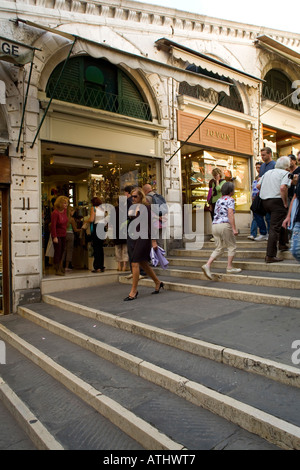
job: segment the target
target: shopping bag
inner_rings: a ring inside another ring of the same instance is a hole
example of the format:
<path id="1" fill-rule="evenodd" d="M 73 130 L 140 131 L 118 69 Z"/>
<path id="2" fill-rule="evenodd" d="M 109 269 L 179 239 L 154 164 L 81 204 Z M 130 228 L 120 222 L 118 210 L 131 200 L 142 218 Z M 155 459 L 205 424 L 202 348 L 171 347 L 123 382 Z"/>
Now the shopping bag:
<path id="1" fill-rule="evenodd" d="M 45 256 L 50 257 L 52 257 L 53 259 L 54 253 L 54 247 L 52 238 L 50 235 L 46 250 Z"/>

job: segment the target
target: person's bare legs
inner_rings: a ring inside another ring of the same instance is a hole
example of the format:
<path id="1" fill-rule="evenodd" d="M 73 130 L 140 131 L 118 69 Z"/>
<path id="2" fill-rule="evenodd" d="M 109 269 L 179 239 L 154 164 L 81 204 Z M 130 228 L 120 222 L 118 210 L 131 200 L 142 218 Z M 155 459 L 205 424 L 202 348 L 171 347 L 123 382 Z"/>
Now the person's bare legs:
<path id="1" fill-rule="evenodd" d="M 139 263 L 142 268 L 146 273 L 154 282 L 155 284 L 155 288 L 158 289 L 160 285 L 160 281 L 151 267 L 147 261 L 143 261 Z"/>
<path id="2" fill-rule="evenodd" d="M 210 257 L 206 264 L 209 268 L 210 268 L 215 259 L 215 258 Z"/>
<path id="3" fill-rule="evenodd" d="M 227 270 L 228 269 L 232 269 L 233 265 L 232 267 L 232 261 L 233 263 L 234 256 L 228 256 Z"/>
<path id="4" fill-rule="evenodd" d="M 137 293 L 137 289 L 140 273 L 140 267 L 144 270 L 149 277 L 154 281 L 156 290 L 159 290 L 161 283 L 160 281 L 151 267 L 147 261 L 143 261 L 139 263 L 133 262 L 131 263 L 133 279 L 132 277 L 132 283 L 131 290 L 129 294 L 129 297 L 135 297 Z"/>
<path id="5" fill-rule="evenodd" d="M 133 262 L 131 263 L 132 277 L 132 283 L 131 290 L 129 294 L 130 297 L 135 297 L 136 293 L 137 293 L 137 289 L 139 278 L 140 272 L 139 263 Z"/>
<path id="6" fill-rule="evenodd" d="M 157 289 L 160 285 L 160 281 L 151 267 L 147 261 L 142 261 L 140 264 L 142 268 L 148 276 L 150 276 L 154 283 L 155 283 L 155 286 Z"/>

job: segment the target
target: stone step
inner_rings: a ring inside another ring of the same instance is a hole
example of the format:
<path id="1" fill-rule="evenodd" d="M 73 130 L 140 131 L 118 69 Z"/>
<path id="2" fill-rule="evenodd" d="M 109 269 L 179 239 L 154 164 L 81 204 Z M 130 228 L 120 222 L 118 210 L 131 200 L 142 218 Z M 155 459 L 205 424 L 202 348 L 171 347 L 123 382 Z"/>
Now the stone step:
<path id="1" fill-rule="evenodd" d="M 14 405 L 11 405 L 11 397 L 12 393 L 1 377 L 0 380 L 0 391 L 1 395 L 0 402 L 0 450 L 36 450 L 37 448 L 24 430 L 24 426 L 19 424 L 17 417 L 14 416 L 13 409 Z M 4 403 L 7 395 L 9 406 Z M 18 411 L 19 408 L 16 404 L 15 407 Z M 26 425 L 28 422 L 25 418 Z M 31 424 L 30 421 L 29 419 L 29 425 Z M 21 413 L 22 417 L 23 413 Z"/>
<path id="2" fill-rule="evenodd" d="M 140 322 L 158 328 L 163 328 L 171 333 L 175 332 L 218 345 L 219 344 L 235 350 L 240 350 L 276 361 L 292 365 L 292 344 L 294 340 L 299 338 L 300 324 L 300 317 L 295 309 L 280 306 L 239 301 L 209 296 L 204 296 L 165 289 L 161 291 L 159 296 L 152 296 L 153 285 L 143 286 L 139 284 L 139 295 L 136 302 L 124 302 L 123 298 L 129 294 L 129 284 L 119 283 L 100 290 L 92 288 L 57 293 L 53 296 L 42 297 L 47 303 L 55 301 L 53 305 L 62 306 L 66 305 L 68 309 L 96 318 L 100 315 L 101 321 L 110 324 L 122 325 L 125 330 L 127 324 L 129 331 L 140 328 Z"/>
<path id="3" fill-rule="evenodd" d="M 245 403 L 234 397 L 235 394 L 232 389 L 232 379 L 227 369 L 224 376 L 220 370 L 212 372 L 212 365 L 204 365 L 195 360 L 194 354 L 173 351 L 169 346 L 159 347 L 148 344 L 153 342 L 153 338 L 147 342 L 138 340 L 138 345 L 134 344 L 136 340 L 136 335 L 126 332 L 126 337 L 122 336 L 102 325 L 98 331 L 92 318 L 89 328 L 86 322 L 81 322 L 81 327 L 75 330 L 63 324 L 64 312 L 48 310 L 48 316 L 55 317 L 60 321 L 45 317 L 45 308 L 41 307 L 42 315 L 27 308 L 20 308 L 21 315 L 54 333 L 85 348 L 128 371 L 168 390 L 172 393 L 198 406 L 212 411 L 251 432 L 255 429 L 259 429 L 258 435 L 268 436 L 273 442 L 280 437 L 283 447 L 298 446 L 298 425 L 286 422 L 281 418 L 276 418 L 268 412 L 259 410 L 248 402 L 255 402 L 254 394 L 258 403 L 265 390 L 271 393 L 272 387 L 280 387 L 275 394 L 282 395 L 283 391 L 282 385 L 272 385 L 265 383 L 266 378 L 258 379 L 255 384 L 252 377 L 251 382 L 253 388 L 249 389 L 249 380 L 245 377 L 241 377 L 230 367 L 235 379 L 239 383 L 237 395 L 241 394 L 248 403 Z M 204 380 L 207 369 L 213 377 L 218 377 L 217 382 L 213 383 L 215 379 L 209 378 L 209 388 L 205 385 L 194 380 L 193 373 L 199 376 L 199 369 L 204 368 Z M 294 402 L 300 391 L 287 387 L 284 394 L 288 403 Z M 111 343 L 117 346 L 108 345 L 104 342 L 96 339 L 97 333 L 104 338 L 111 338 Z M 145 357 L 129 354 L 134 348 Z M 74 322 L 73 314 L 65 319 L 65 323 Z M 82 333 L 83 324 L 85 330 L 92 333 L 92 336 Z M 155 363 L 148 362 L 154 355 Z M 230 390 L 229 398 L 226 393 L 228 386 Z M 222 363 L 221 369 L 229 367 Z M 242 393 L 243 383 L 246 388 Z M 222 388 L 222 393 L 215 390 Z M 247 389 L 249 397 L 245 397 Z M 181 359 L 177 354 L 184 355 Z M 38 311 L 38 306 L 33 307 Z M 186 446 L 187 442 L 181 443 Z M 122 346 L 122 350 L 117 348 Z M 184 371 L 185 375 L 181 375 Z"/>
<path id="4" fill-rule="evenodd" d="M 103 374 L 104 361 L 96 357 L 87 359 L 87 354 L 80 347 L 79 354 L 75 352 L 74 346 L 68 348 L 71 354 L 72 369 L 79 367 L 77 375 L 54 360 L 49 356 L 66 354 L 67 346 L 63 346 L 63 353 L 60 348 L 61 339 L 55 336 L 56 354 L 49 350 L 49 344 L 44 349 L 48 349 L 48 354 L 24 340 L 25 332 L 20 336 L 2 326 L 0 333 L 5 340 L 12 343 L 24 355 L 60 382 L 75 395 L 112 421 L 116 421 L 118 427 L 124 427 L 127 433 L 135 435 L 136 440 L 142 442 L 142 448 L 160 450 L 182 450 L 183 446 L 157 429 L 158 425 L 166 427 L 169 434 L 179 434 L 186 448 L 214 448 L 225 445 L 229 448 L 232 442 L 243 440 L 249 448 L 273 449 L 277 448 L 259 437 L 243 430 L 236 425 L 199 406 L 199 400 L 214 404 L 216 398 L 211 396 L 211 390 L 202 387 L 194 389 L 196 385 L 191 381 L 186 381 L 184 388 L 191 396 L 196 394 L 197 399 L 187 401 L 185 397 L 163 390 L 169 386 L 183 390 L 180 376 L 170 373 L 165 377 L 161 375 L 160 367 L 152 370 L 152 365 L 144 361 L 141 367 L 145 374 L 154 375 L 158 382 L 162 381 L 159 385 L 145 384 L 145 379 L 135 379 L 131 373 L 124 381 L 125 374 L 118 366 L 110 365 Z M 71 413 L 68 423 L 63 423 L 64 428 L 60 430 L 60 439 L 69 443 L 65 448 L 74 449 L 73 437 L 79 438 L 74 426 L 78 418 L 77 409 Z M 276 431 L 278 438 L 284 437 L 288 447 L 294 445 L 294 433 L 295 425 L 287 429 L 284 420 L 276 420 L 275 425 L 278 429 L 278 424 L 282 429 Z M 270 419 L 267 413 L 259 413 L 257 417 L 263 428 L 271 429 Z M 98 389 L 91 384 L 92 380 L 85 382 L 81 376 L 95 376 L 95 369 L 103 378 L 98 380 Z M 42 332 L 49 343 L 51 333 L 42 330 L 39 335 L 37 327 L 29 326 L 36 339 Z M 245 424 L 249 421 L 248 412 L 255 413 L 255 407 L 242 407 L 242 413 L 245 413 Z M 82 432 L 92 421 L 90 413 L 87 422 L 81 419 L 78 423 Z M 228 411 L 238 405 L 235 400 L 229 400 L 226 406 Z M 108 395 L 116 396 L 117 401 L 102 393 L 99 388 L 110 389 Z M 115 436 L 109 435 L 110 450 L 114 450 Z M 136 414 L 123 407 L 120 401 L 126 401 L 128 406 L 136 410 Z M 137 416 L 137 414 L 145 415 L 154 425 Z M 70 397 L 68 403 L 70 407 L 74 408 L 74 398 Z M 18 330 L 27 328 L 18 321 Z M 99 433 L 101 428 L 94 426 L 94 433 Z M 137 444 L 127 449 L 139 449 Z M 95 448 L 95 443 L 89 444 L 89 448 Z M 65 358 L 60 357 L 60 362 L 65 362 Z M 139 382 L 143 382 L 142 389 Z M 51 407 L 51 413 L 55 412 Z"/>
<path id="5" fill-rule="evenodd" d="M 122 442 L 128 449 L 149 448 L 149 440 L 155 449 L 161 449 L 161 442 L 154 442 L 150 431 L 139 445 L 134 438 L 125 437 L 124 433 L 131 432 L 131 425 L 124 422 L 130 413 L 129 423 L 143 422 L 148 431 L 151 421 L 151 431 L 170 444 L 171 449 L 185 448 L 189 449 L 234 448 L 241 442 L 244 449 L 271 449 L 274 444 L 283 448 L 299 448 L 300 439 L 297 407 L 299 403 L 299 370 L 285 365 L 220 345 L 209 343 L 126 318 L 124 307 L 120 311 L 121 316 L 93 308 L 93 296 L 80 290 L 59 295 L 74 298 L 79 294 L 83 301 L 82 305 L 54 296 L 44 296 L 45 303 L 40 303 L 20 308 L 20 315 L 5 322 L 0 322 L 0 336 L 7 344 L 11 341 L 19 356 L 22 351 L 23 358 L 11 359 L 12 353 L 8 350 L 8 358 L 14 363 L 14 367 L 7 368 L 5 379 L 13 389 L 16 384 L 16 376 L 20 380 L 18 392 L 22 392 L 24 401 L 31 400 L 30 409 L 39 404 L 38 393 L 43 405 L 40 412 L 48 405 L 50 416 L 55 409 L 50 399 L 57 396 L 48 381 L 60 381 L 72 395 L 65 403 L 72 409 L 70 416 L 62 426 L 57 427 L 57 416 L 61 417 L 61 410 L 56 411 L 54 422 L 47 415 L 47 427 L 59 440 L 65 448 L 104 448 L 102 443 L 89 442 L 91 434 L 98 437 L 103 426 L 98 424 L 93 428 L 93 421 L 88 413 L 88 423 L 74 411 L 74 399 L 96 414 L 95 420 L 103 419 L 93 408 L 106 413 L 105 426 L 113 426 L 110 437 L 110 450 L 117 448 L 111 442 Z M 157 296 L 141 297 L 138 302 L 130 303 L 130 309 L 146 310 L 152 297 L 157 305 Z M 81 430 L 90 427 L 84 445 L 78 430 L 70 432 L 78 418 Z M 32 382 L 29 367 L 34 368 L 33 376 L 38 378 L 38 382 Z M 117 287 L 106 290 L 110 297 Z M 99 292 L 93 288 L 95 299 L 99 298 Z M 159 299 L 167 298 L 168 290 Z M 116 432 L 123 434 L 117 441 Z M 44 397 L 45 391 L 49 391 L 50 396 Z M 125 426 L 124 432 L 117 427 Z M 73 395 L 76 391 L 81 399 Z M 38 376 L 44 374 L 43 380 Z"/>
<path id="6" fill-rule="evenodd" d="M 61 316 L 63 310 L 97 321 L 104 325 L 122 330 L 134 335 L 138 335 L 192 354 L 196 356 L 202 357 L 240 369 L 249 372 L 261 375 L 285 384 L 300 388 L 300 369 L 268 359 L 254 355 L 218 344 L 212 343 L 191 337 L 155 326 L 125 318 L 103 311 L 57 297 L 58 296 L 45 295 L 43 298 L 44 303 L 59 310 Z M 56 319 L 55 310 L 45 308 L 44 304 L 40 304 L 30 307 L 50 318 Z M 31 314 L 24 307 L 19 307 L 20 314 L 29 319 Z M 74 317 L 69 316 L 71 324 L 74 324 Z"/>
<path id="7" fill-rule="evenodd" d="M 46 428 L 34 414 L 30 410 L 26 405 L 0 376 L 0 399 L 1 401 L 15 418 L 18 423 L 20 423 L 21 427 L 30 438 L 35 447 L 40 450 L 63 450 L 63 448 L 59 442 L 50 434 Z"/>
<path id="8" fill-rule="evenodd" d="M 79 447 L 73 447 L 83 431 L 87 434 L 82 439 L 86 438 L 90 449 L 112 449 L 111 433 L 118 444 L 115 450 L 120 450 L 119 439 L 123 442 L 122 449 L 140 449 L 181 450 L 183 446 L 169 438 L 150 424 L 92 385 L 93 381 L 97 381 L 98 387 L 105 389 L 105 385 L 100 386 L 101 380 L 95 378 L 97 367 L 101 368 L 101 362 L 92 354 L 88 353 L 80 348 L 69 347 L 69 343 L 45 331 L 39 327 L 20 322 L 21 318 L 17 318 L 16 322 L 10 322 L 10 329 L 0 323 L 0 336 L 3 340 L 27 358 L 30 362 L 42 369 L 43 377 L 40 387 L 49 387 L 49 377 L 55 379 L 55 385 L 52 384 L 51 391 L 52 397 L 57 392 L 57 388 L 63 385 L 71 394 L 66 402 L 62 405 L 60 400 L 58 409 L 51 408 L 51 418 L 47 409 L 50 405 L 50 397 L 36 396 L 37 402 L 42 402 L 43 407 L 40 411 L 41 416 L 46 414 L 45 419 L 50 420 L 49 427 L 58 426 L 57 432 L 61 433 L 60 440 L 66 449 L 75 450 Z M 62 408 L 64 411 L 68 406 L 66 421 L 61 418 L 59 427 L 56 423 Z M 79 376 L 84 375 L 81 364 L 85 364 L 84 369 L 90 377 L 90 382 L 86 381 Z M 77 374 L 61 364 L 70 361 Z M 91 443 L 94 434 L 100 433 L 102 440 L 96 439 Z M 117 428 L 121 431 L 122 437 L 118 439 L 115 434 Z M 27 382 L 27 390 L 34 390 L 34 385 Z M 82 402 L 88 406 L 88 411 L 82 412 Z M 103 382 L 110 382 L 111 378 L 105 380 L 105 373 L 101 373 Z M 50 356 L 59 356 L 60 362 L 56 361 Z M 97 411 L 97 416 L 91 416 L 91 410 Z M 41 349 L 32 344 L 33 343 L 45 346 Z M 106 429 L 111 422 L 114 429 Z M 77 431 L 74 430 L 74 424 L 77 420 Z M 82 413 L 87 414 L 86 419 L 82 419 Z M 30 377 L 34 372 L 29 373 L 27 367 L 25 369 Z M 28 335 L 31 341 L 24 340 Z M 8 373 L 7 381 L 12 380 Z M 120 389 L 122 389 L 122 380 L 120 379 Z M 18 335 L 13 329 L 20 330 Z M 105 438 L 105 447 L 101 447 Z M 85 368 L 91 368 L 87 372 Z M 86 429 L 91 425 L 92 429 Z M 82 442 L 78 445 L 82 446 Z"/>
<path id="9" fill-rule="evenodd" d="M 300 273 L 300 264 L 291 262 L 288 260 L 284 260 L 283 262 L 271 263 L 270 264 L 266 263 L 262 260 L 252 261 L 245 261 L 234 259 L 234 266 L 240 268 L 244 271 L 245 270 L 256 271 L 284 273 Z M 198 268 L 208 260 L 208 257 L 200 257 L 195 258 L 185 257 L 171 257 L 171 256 L 167 258 L 169 262 L 169 266 L 177 266 L 194 267 Z M 217 259 L 213 264 L 214 268 L 226 268 L 227 263 L 226 260 Z"/>
<path id="10" fill-rule="evenodd" d="M 236 241 L 237 247 L 237 249 L 243 248 L 252 249 L 256 249 L 265 250 L 267 246 L 267 241 L 258 241 L 248 240 L 246 236 L 246 238 L 237 237 Z M 180 248 L 180 249 L 184 249 L 188 251 L 196 249 L 212 249 L 216 246 L 214 242 L 206 241 L 196 241 L 189 243 L 185 243 L 184 248 Z"/>
<path id="11" fill-rule="evenodd" d="M 162 273 L 161 279 L 164 283 L 166 289 L 178 292 L 182 292 L 217 298 L 221 298 L 263 304 L 274 305 L 298 309 L 300 308 L 300 297 L 297 290 L 285 292 L 285 290 L 280 289 L 276 286 L 267 288 L 255 285 L 247 285 L 244 289 L 238 284 L 223 283 L 223 285 L 218 281 L 204 281 L 192 279 L 188 279 L 181 277 L 176 283 L 172 277 L 163 277 L 166 275 Z M 153 281 L 149 279 L 143 279 L 139 281 L 139 285 L 148 286 L 153 286 Z M 120 276 L 120 283 L 131 285 L 131 281 L 126 279 L 124 276 Z"/>
<path id="12" fill-rule="evenodd" d="M 232 397 L 232 388 L 229 396 L 212 389 L 212 384 L 208 387 L 191 379 L 188 375 L 183 376 L 172 370 L 164 368 L 159 364 L 150 362 L 146 359 L 132 355 L 126 351 L 122 351 L 117 348 L 99 341 L 93 336 L 86 335 L 62 324 L 37 313 L 27 308 L 22 308 L 20 314 L 55 333 L 62 336 L 88 350 L 136 375 L 169 391 L 173 394 L 197 406 L 213 412 L 250 432 L 254 432 L 273 442 L 279 443 L 284 448 L 297 448 L 300 443 L 300 430 L 297 424 L 290 423 L 281 418 L 276 417 L 249 404 Z M 180 363 L 185 372 L 195 369 L 199 370 L 199 360 L 196 364 L 193 355 L 191 360 L 195 365 L 188 365 L 186 354 L 184 358 L 180 360 L 174 357 L 174 351 L 162 355 L 160 350 L 160 354 L 156 355 L 156 361 L 169 356 L 168 367 Z M 265 384 L 258 386 L 257 382 L 252 391 L 247 397 L 253 401 L 253 390 L 258 390 L 257 399 L 261 397 L 261 387 L 267 387 L 270 394 L 270 385 Z M 283 385 L 276 385 L 285 388 L 285 397 L 287 393 L 294 395 L 300 393 L 294 389 Z M 143 340 L 143 347 L 138 352 L 145 351 L 145 340 Z M 120 342 L 124 346 L 124 341 L 114 339 L 113 343 Z M 246 378 L 246 387 L 250 393 L 249 382 Z M 172 399 L 169 395 L 169 407 L 172 407 Z M 62 313 L 58 311 L 57 316 L 61 321 Z M 95 333 L 95 329 L 90 325 L 89 331 Z M 102 336 L 109 337 L 108 332 L 102 332 Z M 187 446 L 187 442 L 181 442 L 181 445 Z M 223 391 L 228 387 L 223 383 Z M 233 380 L 228 377 L 229 384 Z M 289 395 L 289 404 L 292 396 Z M 127 338 L 125 345 L 129 344 Z M 176 420 L 179 414 L 176 412 Z M 283 393 L 282 390 L 276 393 Z M 211 370 L 211 366 L 207 368 Z"/>
<path id="13" fill-rule="evenodd" d="M 227 274 L 220 269 L 212 269 L 212 271 L 215 275 L 215 280 L 213 281 L 224 283 L 248 285 L 264 287 L 273 287 L 285 289 L 300 289 L 300 274 L 298 280 L 292 277 L 281 277 L 281 273 L 268 273 L 268 276 L 262 276 L 260 272 L 252 273 L 256 275 L 251 275 L 249 271 L 243 272 L 243 271 L 239 274 Z M 160 277 L 164 276 L 171 277 L 189 279 L 198 279 L 204 281 L 208 281 L 201 268 L 202 267 L 186 269 L 185 267 L 178 268 L 174 266 L 175 267 L 168 268 L 164 270 L 160 268 L 155 268 L 156 273 Z"/>
<path id="14" fill-rule="evenodd" d="M 108 270 L 103 273 L 92 273 L 89 271 L 79 270 L 81 271 L 74 271 L 75 272 L 68 273 L 64 276 L 49 275 L 41 280 L 41 294 L 49 294 L 55 292 L 78 289 L 90 286 L 94 286 L 96 287 L 108 285 L 112 282 L 117 281 L 119 273 L 117 270 Z"/>
<path id="15" fill-rule="evenodd" d="M 185 257 L 183 258 L 191 257 L 195 258 L 199 257 L 204 258 L 209 258 L 209 257 L 213 251 L 213 247 L 210 248 L 204 248 L 200 250 L 171 250 L 170 257 Z M 260 259 L 264 260 L 266 255 L 266 250 L 250 249 L 251 248 L 242 250 L 238 248 L 235 257 L 236 260 L 245 259 Z M 297 262 L 289 251 L 285 251 L 283 252 L 278 252 L 278 257 L 282 258 L 285 260 L 291 260 L 296 264 Z M 227 253 L 223 253 L 222 258 L 227 257 Z"/>

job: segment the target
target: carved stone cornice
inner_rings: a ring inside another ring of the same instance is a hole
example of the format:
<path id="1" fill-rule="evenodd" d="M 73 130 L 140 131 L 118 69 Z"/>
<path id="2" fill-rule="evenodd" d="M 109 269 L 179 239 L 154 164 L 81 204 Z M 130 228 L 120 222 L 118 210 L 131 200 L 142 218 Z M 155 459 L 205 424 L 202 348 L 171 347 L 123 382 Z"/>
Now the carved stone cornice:
<path id="1" fill-rule="evenodd" d="M 130 1 L 110 0 L 99 1 L 91 0 L 34 0 L 30 6 L 27 0 L 11 0 L 6 3 L 5 9 L 7 12 L 7 4 L 12 3 L 12 11 L 18 11 L 19 16 L 32 13 L 35 17 L 39 15 L 38 7 L 42 7 L 41 16 L 45 16 L 45 8 L 51 11 L 51 21 L 58 19 L 60 23 L 64 21 L 71 21 L 67 13 L 71 13 L 73 21 L 89 23 L 91 18 L 93 24 L 97 23 L 97 19 L 111 22 L 115 19 L 119 22 L 124 22 L 135 27 L 139 22 L 142 26 L 169 28 L 171 33 L 202 33 L 206 35 L 217 36 L 221 41 L 221 37 L 250 41 L 255 40 L 257 36 L 263 34 L 267 35 L 289 47 L 300 49 L 300 34 L 292 33 L 259 26 L 255 26 L 178 10 L 171 8 L 135 2 Z M 84 18 L 85 14 L 89 18 Z"/>

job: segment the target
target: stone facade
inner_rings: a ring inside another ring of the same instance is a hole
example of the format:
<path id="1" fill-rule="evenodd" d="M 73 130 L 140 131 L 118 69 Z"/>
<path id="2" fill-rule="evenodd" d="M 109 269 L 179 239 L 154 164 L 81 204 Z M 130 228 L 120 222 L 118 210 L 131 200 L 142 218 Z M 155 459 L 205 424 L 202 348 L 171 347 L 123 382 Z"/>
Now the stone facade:
<path id="1" fill-rule="evenodd" d="M 1 103 L 1 133 L 9 142 L 9 154 L 11 161 L 11 265 L 13 304 L 12 310 L 25 299 L 38 297 L 42 273 L 41 248 L 41 159 L 39 139 L 32 145 L 43 111 L 41 107 L 42 98 L 49 75 L 56 65 L 66 58 L 71 43 L 70 39 L 16 20 L 25 20 L 51 28 L 60 33 L 68 33 L 156 62 L 185 69 L 185 64 L 177 60 L 167 51 L 156 47 L 155 42 L 161 38 L 165 38 L 217 60 L 228 66 L 228 77 L 232 68 L 255 77 L 250 84 L 241 79 L 235 82 L 243 102 L 244 114 L 219 108 L 216 112 L 217 120 L 237 125 L 253 131 L 253 155 L 257 156 L 262 143 L 260 115 L 262 111 L 261 94 L 261 82 L 255 78 L 262 79 L 268 70 L 278 67 L 287 71 L 293 81 L 299 79 L 300 63 L 288 57 L 281 59 L 277 52 L 256 45 L 256 38 L 262 35 L 268 35 L 279 43 L 300 53 L 300 35 L 203 16 L 181 11 L 129 1 L 110 0 L 101 2 L 56 0 L 38 0 L 31 2 L 10 0 L 1 5 L 1 35 L 8 39 L 35 47 L 35 54 L 19 150 L 17 149 L 23 104 L 30 71 L 30 63 L 21 68 L 0 60 L 0 79 L 6 90 L 5 104 Z M 168 161 L 178 148 L 176 114 L 178 109 L 185 109 L 200 114 L 211 109 L 207 104 L 192 100 L 178 101 L 179 82 L 158 72 L 148 72 L 130 69 L 131 74 L 143 89 L 151 107 L 158 148 L 162 161 L 162 185 L 168 201 L 181 203 L 181 180 L 180 153 Z M 291 121 L 299 117 L 299 111 L 294 111 Z M 73 54 L 81 53 L 75 44 Z M 244 215 L 245 225 L 248 219 Z"/>

